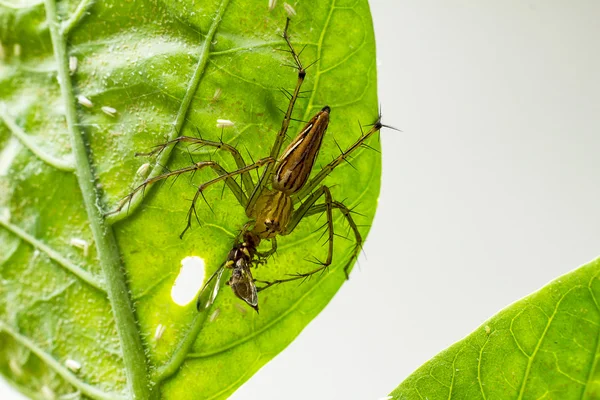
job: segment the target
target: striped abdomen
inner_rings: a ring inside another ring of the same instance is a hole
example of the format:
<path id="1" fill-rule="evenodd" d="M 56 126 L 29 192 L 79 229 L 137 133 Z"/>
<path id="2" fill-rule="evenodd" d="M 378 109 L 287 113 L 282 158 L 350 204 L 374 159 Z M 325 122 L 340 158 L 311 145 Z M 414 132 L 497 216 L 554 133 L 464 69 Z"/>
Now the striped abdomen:
<path id="1" fill-rule="evenodd" d="M 326 105 L 322 110 L 313 117 L 295 139 L 285 150 L 279 159 L 273 178 L 273 189 L 283 192 L 290 195 L 301 189 L 309 178 L 314 163 L 321 145 L 322 139 L 326 131 L 329 121 L 330 108 Z"/>

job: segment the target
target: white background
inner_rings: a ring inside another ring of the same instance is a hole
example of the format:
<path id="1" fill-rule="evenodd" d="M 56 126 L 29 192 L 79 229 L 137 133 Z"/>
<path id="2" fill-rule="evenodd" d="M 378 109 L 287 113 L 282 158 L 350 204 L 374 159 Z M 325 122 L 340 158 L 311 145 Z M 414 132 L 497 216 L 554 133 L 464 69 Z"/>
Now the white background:
<path id="1" fill-rule="evenodd" d="M 332 302 L 283 353 L 268 364 L 232 396 L 238 400 L 352 399 L 375 400 L 385 396 L 418 366 L 471 331 L 503 307 L 545 285 L 549 281 L 600 255 L 600 26 L 600 1 L 522 1 L 376 0 L 371 3 L 378 45 L 379 87 L 385 122 L 404 131 L 383 131 L 383 182 L 380 206 L 360 264 Z M 0 387 L 1 399 L 19 398 L 8 394 Z"/>

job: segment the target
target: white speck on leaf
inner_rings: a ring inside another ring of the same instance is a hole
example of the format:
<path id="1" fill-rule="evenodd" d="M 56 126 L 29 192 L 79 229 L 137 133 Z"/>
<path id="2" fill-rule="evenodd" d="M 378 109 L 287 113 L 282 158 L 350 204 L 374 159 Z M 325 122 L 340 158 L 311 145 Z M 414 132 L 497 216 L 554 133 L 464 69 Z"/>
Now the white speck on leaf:
<path id="1" fill-rule="evenodd" d="M 81 368 L 81 364 L 78 362 L 72 359 L 67 359 L 65 362 L 66 367 L 70 370 L 74 372 L 78 372 Z"/>
<path id="2" fill-rule="evenodd" d="M 77 57 L 73 56 L 70 56 L 69 59 L 69 70 L 71 75 L 72 75 L 76 72 L 78 64 L 78 60 Z"/>
<path id="3" fill-rule="evenodd" d="M 220 97 L 222 93 L 222 89 L 221 88 L 217 88 L 213 96 L 213 101 L 217 101 Z"/>
<path id="4" fill-rule="evenodd" d="M 210 315 L 209 320 L 211 322 L 213 322 L 220 314 L 220 308 L 218 308 Z"/>
<path id="5" fill-rule="evenodd" d="M 78 102 L 85 107 L 90 108 L 94 107 L 93 106 L 93 103 L 86 97 L 82 95 L 78 95 L 77 98 Z"/>
<path id="6" fill-rule="evenodd" d="M 9 362 L 9 366 L 11 371 L 16 377 L 20 377 L 23 373 L 21 366 L 17 360 L 13 359 L 12 358 Z"/>
<path id="7" fill-rule="evenodd" d="M 295 10 L 290 4 L 286 3 L 284 3 L 284 8 L 285 10 L 289 16 L 294 16 L 296 15 L 296 11 Z"/>
<path id="8" fill-rule="evenodd" d="M 107 106 L 102 106 L 101 109 L 104 113 L 112 117 L 115 117 L 115 115 L 117 112 L 117 110 L 115 108 Z"/>
<path id="9" fill-rule="evenodd" d="M 217 119 L 217 122 L 216 127 L 219 128 L 229 127 L 234 126 L 234 122 L 230 121 L 232 120 L 221 119 Z"/>
<path id="10" fill-rule="evenodd" d="M 160 340 L 166 328 L 164 325 L 160 324 L 159 324 L 155 330 L 154 339 L 156 341 Z"/>
<path id="11" fill-rule="evenodd" d="M 88 256 L 89 244 L 88 242 L 82 239 L 78 238 L 71 238 L 70 243 L 72 246 L 80 248 L 83 250 L 83 254 L 86 258 Z"/>
<path id="12" fill-rule="evenodd" d="M 144 179 L 148 176 L 150 168 L 150 164 L 149 163 L 145 163 L 140 166 L 136 172 L 136 174 L 140 177 Z"/>
<path id="13" fill-rule="evenodd" d="M 46 385 L 45 385 L 41 387 L 40 391 L 41 393 L 43 398 L 49 400 L 54 400 L 56 397 L 55 393 L 51 388 Z"/>

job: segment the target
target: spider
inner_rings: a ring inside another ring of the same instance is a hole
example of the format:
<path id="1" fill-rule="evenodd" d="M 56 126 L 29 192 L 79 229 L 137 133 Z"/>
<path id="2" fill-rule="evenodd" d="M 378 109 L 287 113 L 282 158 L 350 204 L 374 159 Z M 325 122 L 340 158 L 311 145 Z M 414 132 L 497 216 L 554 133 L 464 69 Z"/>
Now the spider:
<path id="1" fill-rule="evenodd" d="M 232 269 L 232 275 L 228 282 L 235 294 L 258 312 L 258 292 L 277 284 L 307 278 L 326 269 L 332 263 L 334 230 L 333 221 L 333 209 L 339 210 L 348 222 L 355 238 L 354 250 L 344 269 L 347 278 L 349 268 L 360 250 L 363 240 L 349 208 L 342 203 L 333 199 L 329 187 L 321 183 L 332 171 L 383 127 L 379 119 L 351 146 L 335 158 L 310 180 L 311 172 L 329 123 L 330 107 L 324 106 L 306 125 L 281 154 L 281 148 L 292 118 L 292 113 L 306 75 L 306 69 L 303 65 L 289 38 L 288 30 L 290 22 L 289 17 L 282 34 L 299 74 L 293 93 L 289 93 L 289 104 L 281 126 L 269 155 L 247 166 L 237 148 L 225 143 L 206 140 L 198 137 L 181 136 L 160 145 L 150 152 L 135 155 L 152 156 L 171 146 L 182 142 L 212 147 L 230 152 L 238 169 L 229 173 L 215 161 L 195 162 L 190 166 L 169 172 L 147 179 L 139 185 L 125 198 L 114 212 L 120 211 L 135 194 L 150 184 L 172 177 L 210 167 L 217 173 L 218 177 L 199 185 L 187 214 L 187 222 L 180 239 L 191 226 L 192 218 L 196 213 L 196 204 L 201 195 L 204 199 L 204 190 L 213 184 L 224 181 L 244 209 L 249 220 L 242 229 L 226 261 L 209 279 L 200 292 L 197 303 L 198 311 L 208 307 L 214 300 L 225 268 Z M 276 236 L 290 235 L 303 218 L 325 212 L 327 217 L 328 251 L 326 260 L 319 263 L 319 267 L 305 273 L 297 273 L 287 278 L 270 281 L 262 281 L 252 278 L 251 267 L 256 263 L 262 263 L 277 250 Z M 265 239 L 271 241 L 271 249 L 263 253 L 257 251 L 258 244 Z M 250 172 L 261 167 L 265 167 L 257 183 L 253 182 Z M 324 204 L 315 204 L 322 197 L 326 198 Z M 241 185 L 233 178 L 241 175 Z M 262 283 L 262 287 L 256 287 L 255 282 Z"/>

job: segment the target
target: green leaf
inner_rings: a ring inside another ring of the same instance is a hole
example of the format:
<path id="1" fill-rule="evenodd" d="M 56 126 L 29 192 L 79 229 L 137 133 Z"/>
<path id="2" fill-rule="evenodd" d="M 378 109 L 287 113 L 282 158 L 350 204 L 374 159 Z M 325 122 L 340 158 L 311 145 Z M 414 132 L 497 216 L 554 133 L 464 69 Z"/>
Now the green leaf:
<path id="1" fill-rule="evenodd" d="M 200 223 L 179 240 L 194 189 L 187 178 L 148 188 L 144 196 L 135 197 L 129 211 L 105 219 L 104 212 L 112 210 L 137 182 L 147 162 L 152 175 L 191 164 L 184 145 L 150 160 L 134 156 L 176 136 L 202 134 L 204 139 L 221 140 L 236 146 L 247 161 L 267 156 L 289 102 L 279 88 L 294 88 L 297 72 L 281 65 L 292 62 L 281 37 L 287 14 L 282 0 L 269 12 L 269 1 L 246 0 L 187 2 L 138 0 L 134 2 L 116 0 L 71 2 L 50 0 L 11 3 L 0 1 L 0 280 L 0 372 L 26 394 L 61 395 L 78 391 L 88 398 L 147 397 L 160 393 L 163 399 L 225 398 L 267 362 L 286 347 L 330 300 L 345 280 L 343 266 L 351 255 L 353 242 L 336 236 L 334 261 L 328 272 L 302 284 L 279 285 L 260 293 L 260 315 L 252 311 L 225 286 L 210 311 L 198 314 L 194 305 L 178 306 L 171 298 L 171 289 L 185 256 L 203 257 L 209 275 L 223 263 L 237 233 L 248 219 L 231 192 L 215 186 L 205 193 L 214 213 L 203 203 L 197 209 Z M 305 121 L 326 104 L 332 108 L 331 121 L 313 173 L 335 156 L 358 139 L 361 133 L 357 121 L 367 125 L 377 118 L 375 43 L 367 0 L 333 0 L 329 2 L 292 4 L 296 12 L 289 33 L 306 66 L 313 61 L 293 116 Z M 332 187 L 332 196 L 360 212 L 354 217 L 364 238 L 373 217 L 379 190 L 381 162 L 379 153 L 361 147 L 349 164 L 341 165 L 323 182 Z M 256 279 L 269 280 L 314 269 L 307 257 L 326 258 L 321 236 L 324 219 L 312 216 L 302 220 L 293 234 L 280 238 L 276 257 L 253 272 Z M 193 160 L 213 159 L 231 171 L 236 167 L 228 154 L 191 147 Z M 334 210 L 336 233 L 344 237 L 349 231 L 345 219 Z M 197 185 L 215 177 L 210 171 L 200 171 L 192 180 Z M 235 125 L 222 131 L 215 126 L 217 119 L 230 119 Z M 293 136 L 304 124 L 293 121 L 289 134 Z M 160 324 L 165 328 L 161 338 L 154 337 Z M 379 149 L 378 139 L 371 139 L 368 146 Z"/>
<path id="2" fill-rule="evenodd" d="M 600 399 L 600 258 L 559 278 L 533 294 L 509 306 L 487 321 L 471 334 L 442 352 L 419 368 L 390 394 L 393 399 L 555 399 Z"/>

